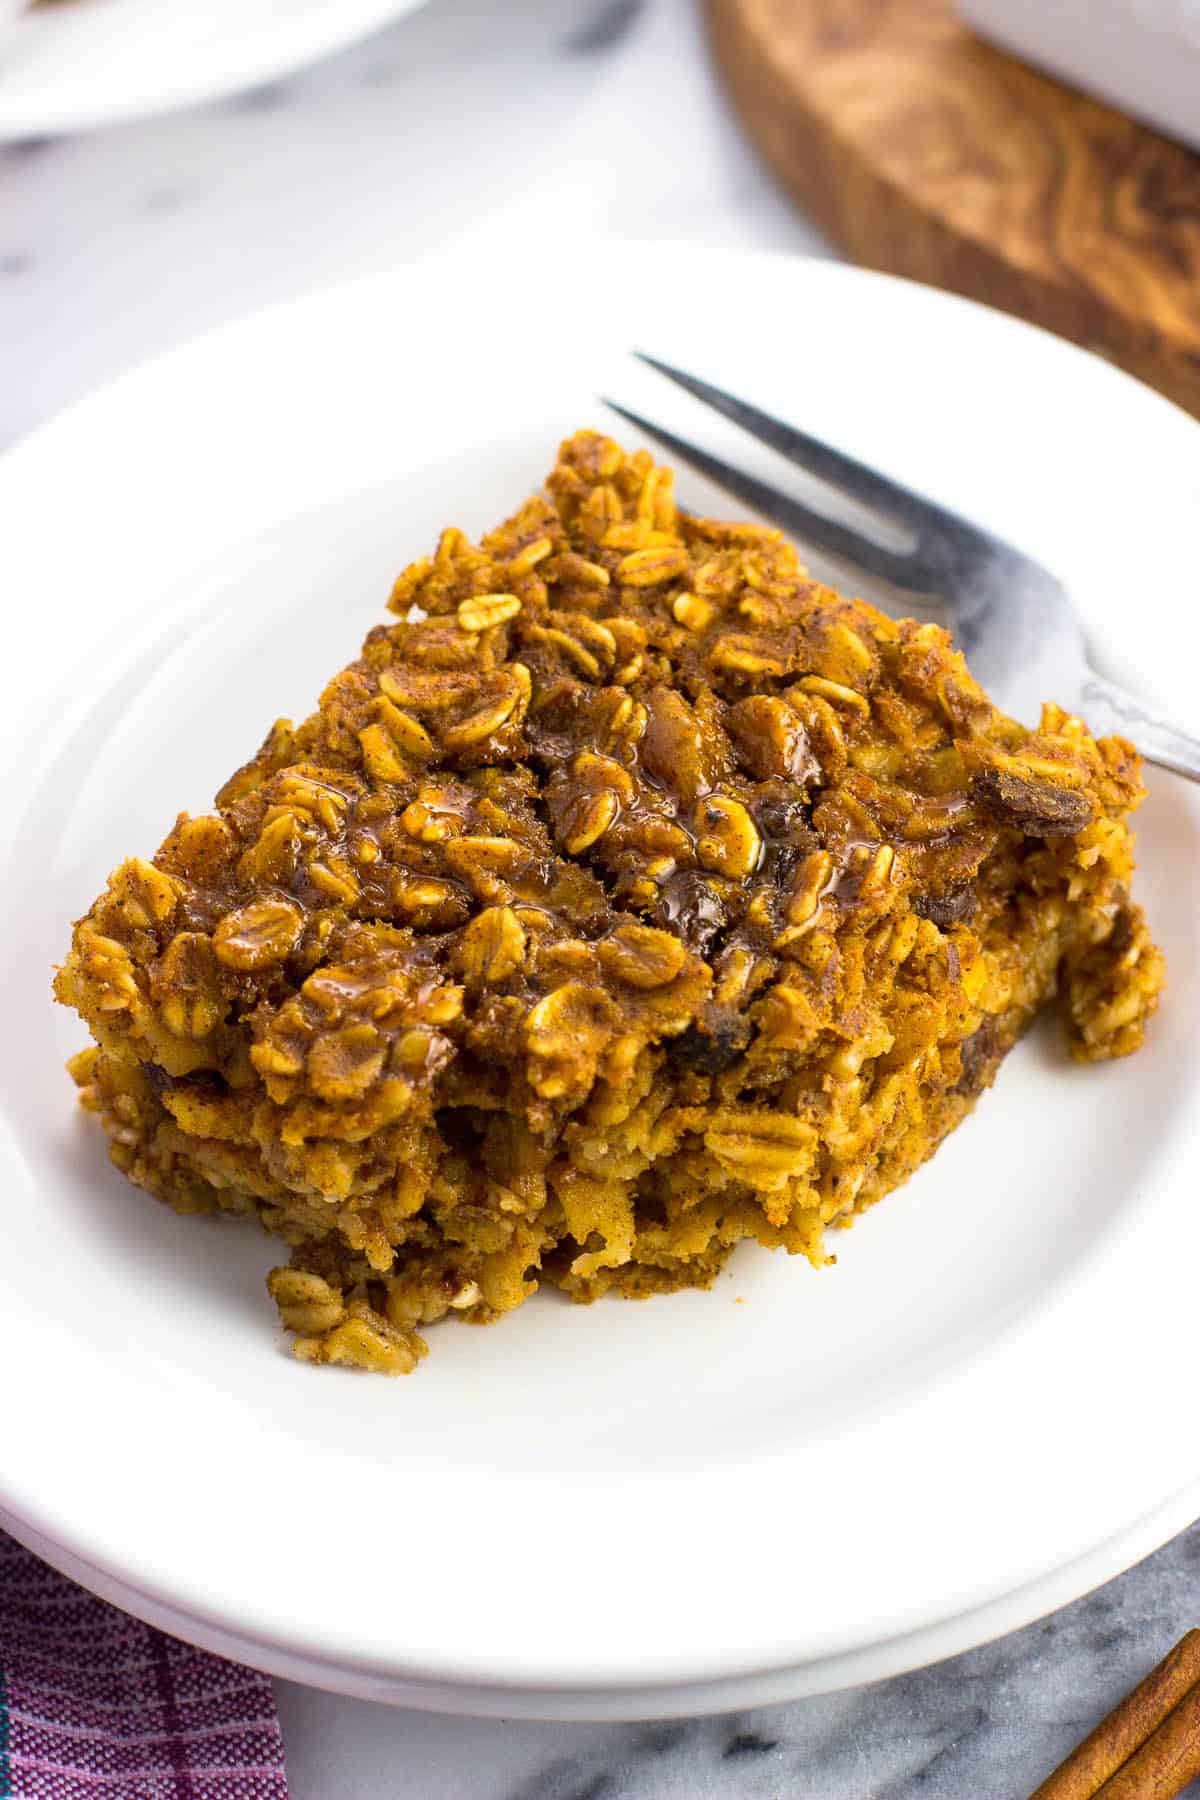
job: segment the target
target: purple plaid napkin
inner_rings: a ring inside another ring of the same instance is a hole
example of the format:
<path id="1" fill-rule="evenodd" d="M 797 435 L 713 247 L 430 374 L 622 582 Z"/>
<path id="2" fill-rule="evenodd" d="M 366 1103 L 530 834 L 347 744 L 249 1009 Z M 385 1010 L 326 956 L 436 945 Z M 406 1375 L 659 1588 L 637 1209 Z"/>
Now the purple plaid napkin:
<path id="1" fill-rule="evenodd" d="M 185 1645 L 125 1615 L 83 1591 L 0 1532 L 0 1800 L 288 1800 L 282 1743 L 270 1682 L 266 1677 Z"/>

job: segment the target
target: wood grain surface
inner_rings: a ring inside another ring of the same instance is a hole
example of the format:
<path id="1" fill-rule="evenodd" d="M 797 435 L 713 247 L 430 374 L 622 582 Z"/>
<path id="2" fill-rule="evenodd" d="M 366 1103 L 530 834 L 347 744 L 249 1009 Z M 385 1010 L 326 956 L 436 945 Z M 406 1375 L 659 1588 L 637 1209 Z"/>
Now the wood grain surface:
<path id="1" fill-rule="evenodd" d="M 1200 156 L 981 43 L 959 22 L 951 0 L 706 0 L 715 56 L 747 130 L 770 167 L 811 215 L 856 261 L 969 295 L 1031 320 L 1105 355 L 1200 417 Z"/>

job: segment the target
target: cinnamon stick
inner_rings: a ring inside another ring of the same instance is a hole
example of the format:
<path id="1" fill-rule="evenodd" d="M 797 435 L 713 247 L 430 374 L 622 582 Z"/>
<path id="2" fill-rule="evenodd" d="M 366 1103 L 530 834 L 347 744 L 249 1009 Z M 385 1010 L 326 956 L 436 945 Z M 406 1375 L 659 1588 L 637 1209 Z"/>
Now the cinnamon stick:
<path id="1" fill-rule="evenodd" d="M 1030 1800 L 1100 1800 L 1167 1800 L 1200 1770 L 1200 1761 L 1192 1767 L 1191 1775 L 1181 1776 L 1176 1787 L 1115 1787 L 1112 1779 L 1130 1763 L 1166 1721 L 1172 1720 L 1173 1730 L 1169 1745 L 1156 1748 L 1139 1779 L 1148 1780 L 1153 1763 L 1167 1767 L 1164 1757 L 1174 1758 L 1178 1768 L 1186 1767 L 1186 1741 L 1190 1730 L 1200 1754 L 1200 1693 L 1192 1694 L 1200 1680 L 1200 1630 L 1190 1630 L 1147 1677 L 1111 1712 L 1052 1775 L 1030 1796 Z M 1177 1725 L 1174 1720 L 1176 1709 L 1183 1715 L 1185 1697 L 1191 1709 Z"/>
<path id="2" fill-rule="evenodd" d="M 1198 1682 L 1146 1742 L 1100 1789 L 1096 1800 L 1174 1800 L 1200 1773 L 1200 1686 Z"/>

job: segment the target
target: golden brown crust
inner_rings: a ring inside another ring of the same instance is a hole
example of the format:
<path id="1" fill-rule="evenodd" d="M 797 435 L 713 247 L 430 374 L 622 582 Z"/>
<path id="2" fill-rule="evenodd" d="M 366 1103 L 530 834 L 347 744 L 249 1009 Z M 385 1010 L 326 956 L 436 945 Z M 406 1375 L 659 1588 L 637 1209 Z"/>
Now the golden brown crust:
<path id="1" fill-rule="evenodd" d="M 969 1107 L 1012 1041 L 1064 976 L 1070 1045 L 1083 1060 L 1134 1050 L 1162 983 L 1162 963 L 1128 894 L 1133 847 L 1125 816 L 1142 797 L 1136 755 L 1051 705 L 1034 733 L 997 713 L 937 627 L 896 621 L 811 581 L 779 533 L 691 518 L 675 509 L 670 473 L 590 432 L 565 443 L 546 490 L 476 548 L 454 529 L 395 585 L 393 612 L 298 728 L 282 720 L 204 818 L 182 817 L 152 862 L 126 862 L 78 928 L 56 989 L 90 1024 L 100 1049 L 77 1061 L 77 1078 L 105 1120 L 118 1166 L 173 1205 L 253 1212 L 295 1248 L 272 1290 L 305 1356 L 408 1368 L 423 1347 L 414 1328 L 450 1311 L 485 1320 L 522 1301 L 539 1270 L 584 1299 L 613 1286 L 631 1295 L 708 1280 L 743 1235 L 823 1259 L 822 1229 L 902 1181 Z"/>

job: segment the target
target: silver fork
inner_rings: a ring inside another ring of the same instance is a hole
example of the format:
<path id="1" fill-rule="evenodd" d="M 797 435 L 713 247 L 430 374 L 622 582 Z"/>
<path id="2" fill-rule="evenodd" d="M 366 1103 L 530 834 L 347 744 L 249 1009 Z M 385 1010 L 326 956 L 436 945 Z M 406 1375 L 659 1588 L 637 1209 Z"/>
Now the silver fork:
<path id="1" fill-rule="evenodd" d="M 890 548 L 610 400 L 604 404 L 678 457 L 794 536 L 868 576 L 940 604 L 946 621 L 977 679 L 1004 710 L 1028 723 L 1036 719 L 1042 700 L 1053 699 L 1079 713 L 1097 734 L 1118 733 L 1131 740 L 1148 761 L 1200 782 L 1200 740 L 1168 722 L 1133 693 L 1098 675 L 1088 661 L 1083 631 L 1064 587 L 1050 571 L 1001 539 L 796 428 L 698 378 L 639 351 L 639 359 L 806 472 L 875 514 L 908 541 L 907 549 Z"/>

